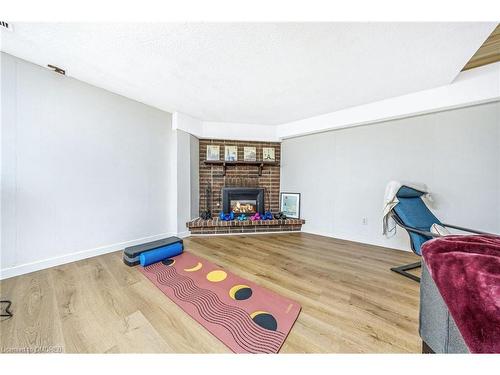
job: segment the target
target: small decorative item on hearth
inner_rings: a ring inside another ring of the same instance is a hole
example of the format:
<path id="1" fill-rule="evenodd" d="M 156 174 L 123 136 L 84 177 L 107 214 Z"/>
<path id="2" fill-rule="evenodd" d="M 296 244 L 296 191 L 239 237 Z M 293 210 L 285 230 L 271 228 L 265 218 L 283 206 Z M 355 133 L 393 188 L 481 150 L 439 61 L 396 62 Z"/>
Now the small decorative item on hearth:
<path id="1" fill-rule="evenodd" d="M 260 215 L 258 212 L 256 213 L 250 217 L 251 222 L 252 221 L 255 221 L 262 220 Z"/>
<path id="2" fill-rule="evenodd" d="M 221 211 L 220 215 L 219 213 L 219 218 L 224 221 L 230 221 L 234 220 L 234 213 L 232 210 L 229 214 L 225 214 Z"/>
<path id="3" fill-rule="evenodd" d="M 272 220 L 273 218 L 273 213 L 272 215 L 271 211 L 266 211 L 262 218 L 264 220 Z"/>
<path id="4" fill-rule="evenodd" d="M 212 197 L 211 186 L 209 185 L 206 189 L 205 193 L 206 197 L 206 210 L 201 213 L 200 217 L 205 220 L 207 220 L 212 219 L 211 206 L 211 201 Z"/>
<path id="5" fill-rule="evenodd" d="M 274 214 L 274 218 L 277 220 L 283 220 L 287 219 L 287 217 L 283 212 L 279 212 L 279 213 Z"/>
<path id="6" fill-rule="evenodd" d="M 208 220 L 212 219 L 212 215 L 210 211 L 203 211 L 201 214 L 201 218 L 204 220 Z"/>
<path id="7" fill-rule="evenodd" d="M 296 218 L 296 219 L 300 218 L 300 193 L 295 193 L 281 192 L 280 195 L 280 211 L 285 215 L 290 218 Z"/>

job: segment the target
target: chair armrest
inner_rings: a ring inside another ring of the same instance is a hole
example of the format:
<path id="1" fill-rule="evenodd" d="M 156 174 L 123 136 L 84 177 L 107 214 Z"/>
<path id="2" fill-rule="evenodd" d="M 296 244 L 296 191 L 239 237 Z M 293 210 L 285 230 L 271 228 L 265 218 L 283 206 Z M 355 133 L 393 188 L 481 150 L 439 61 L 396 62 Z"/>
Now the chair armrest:
<path id="1" fill-rule="evenodd" d="M 462 227 L 459 226 L 442 223 L 441 223 L 443 226 L 455 229 L 462 231 L 478 234 L 490 234 L 490 233 L 479 231 Z"/>

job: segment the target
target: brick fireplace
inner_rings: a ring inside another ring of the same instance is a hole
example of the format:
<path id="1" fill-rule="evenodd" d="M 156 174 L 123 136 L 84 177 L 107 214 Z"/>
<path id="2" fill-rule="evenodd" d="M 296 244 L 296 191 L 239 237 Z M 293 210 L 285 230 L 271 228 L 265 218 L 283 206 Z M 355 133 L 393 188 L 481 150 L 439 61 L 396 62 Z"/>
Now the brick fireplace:
<path id="1" fill-rule="evenodd" d="M 210 208 L 213 216 L 212 220 L 195 219 L 186 224 L 192 234 L 232 233 L 253 232 L 298 231 L 305 221 L 299 219 L 246 221 L 240 222 L 236 220 L 228 222 L 217 218 L 221 211 L 228 211 L 232 208 L 235 212 L 239 211 L 251 214 L 255 212 L 263 213 L 269 210 L 274 213 L 279 212 L 281 144 L 277 142 L 260 142 L 199 139 L 199 201 L 200 213 Z M 207 161 L 207 149 L 208 145 L 219 146 L 219 161 Z M 237 146 L 237 161 L 225 161 L 225 146 Z M 254 161 L 244 161 L 244 147 L 255 148 L 256 154 Z M 274 148 L 274 160 L 263 160 L 263 148 Z"/>
<path id="2" fill-rule="evenodd" d="M 206 209 L 207 193 L 207 188 L 211 188 L 208 198 L 211 203 L 212 212 L 215 216 L 219 214 L 222 208 L 222 189 L 225 187 L 237 187 L 260 188 L 264 189 L 264 200 L 265 210 L 270 210 L 276 213 L 279 209 L 280 173 L 280 166 L 281 144 L 277 142 L 255 142 L 220 140 L 210 140 L 200 139 L 199 144 L 199 195 L 200 199 L 199 204 L 201 212 Z M 244 161 L 244 147 L 256 147 L 256 160 L 262 160 L 262 151 L 263 147 L 273 147 L 275 150 L 275 161 L 273 164 L 269 163 L 264 164 L 261 171 L 259 166 L 242 164 L 234 165 L 226 165 L 225 170 L 223 164 L 209 164 L 205 163 L 207 156 L 207 145 L 216 145 L 220 146 L 220 161 L 224 162 L 224 146 L 237 146 L 238 150 L 238 161 Z"/>

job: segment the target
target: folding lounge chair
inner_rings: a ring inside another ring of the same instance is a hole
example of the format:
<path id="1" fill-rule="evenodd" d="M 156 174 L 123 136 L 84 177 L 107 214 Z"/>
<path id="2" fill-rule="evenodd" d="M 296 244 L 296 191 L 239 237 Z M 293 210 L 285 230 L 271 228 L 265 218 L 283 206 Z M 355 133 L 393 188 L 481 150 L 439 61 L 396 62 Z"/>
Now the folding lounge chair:
<path id="1" fill-rule="evenodd" d="M 399 201 L 394 207 L 391 212 L 391 216 L 395 220 L 396 224 L 405 229 L 409 233 L 411 247 L 414 253 L 421 256 L 421 246 L 427 241 L 435 237 L 439 237 L 439 235 L 430 232 L 431 226 L 435 224 L 467 232 L 479 234 L 485 234 L 483 232 L 448 224 L 443 223 L 436 218 L 423 201 L 422 197 L 425 193 L 403 185 L 396 194 Z M 391 270 L 420 283 L 420 278 L 408 272 L 410 270 L 421 267 L 421 261 L 392 268 Z"/>

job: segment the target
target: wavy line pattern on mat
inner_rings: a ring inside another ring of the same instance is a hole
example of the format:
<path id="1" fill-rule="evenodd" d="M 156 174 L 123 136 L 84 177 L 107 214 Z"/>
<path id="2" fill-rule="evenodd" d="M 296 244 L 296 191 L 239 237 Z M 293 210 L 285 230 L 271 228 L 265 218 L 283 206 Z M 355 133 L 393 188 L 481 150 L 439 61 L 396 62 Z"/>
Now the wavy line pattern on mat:
<path id="1" fill-rule="evenodd" d="M 191 278 L 178 274 L 174 267 L 165 266 L 160 263 L 158 263 L 145 267 L 145 270 L 154 274 L 159 284 L 167 286 L 171 288 L 176 298 L 182 301 L 193 304 L 202 318 L 208 322 L 224 327 L 231 335 L 237 344 L 245 351 L 252 353 L 277 353 L 287 336 L 283 333 L 278 331 L 273 331 L 262 328 L 253 321 L 247 312 L 240 308 L 228 305 L 221 301 L 215 292 L 210 290 L 199 288 Z"/>

